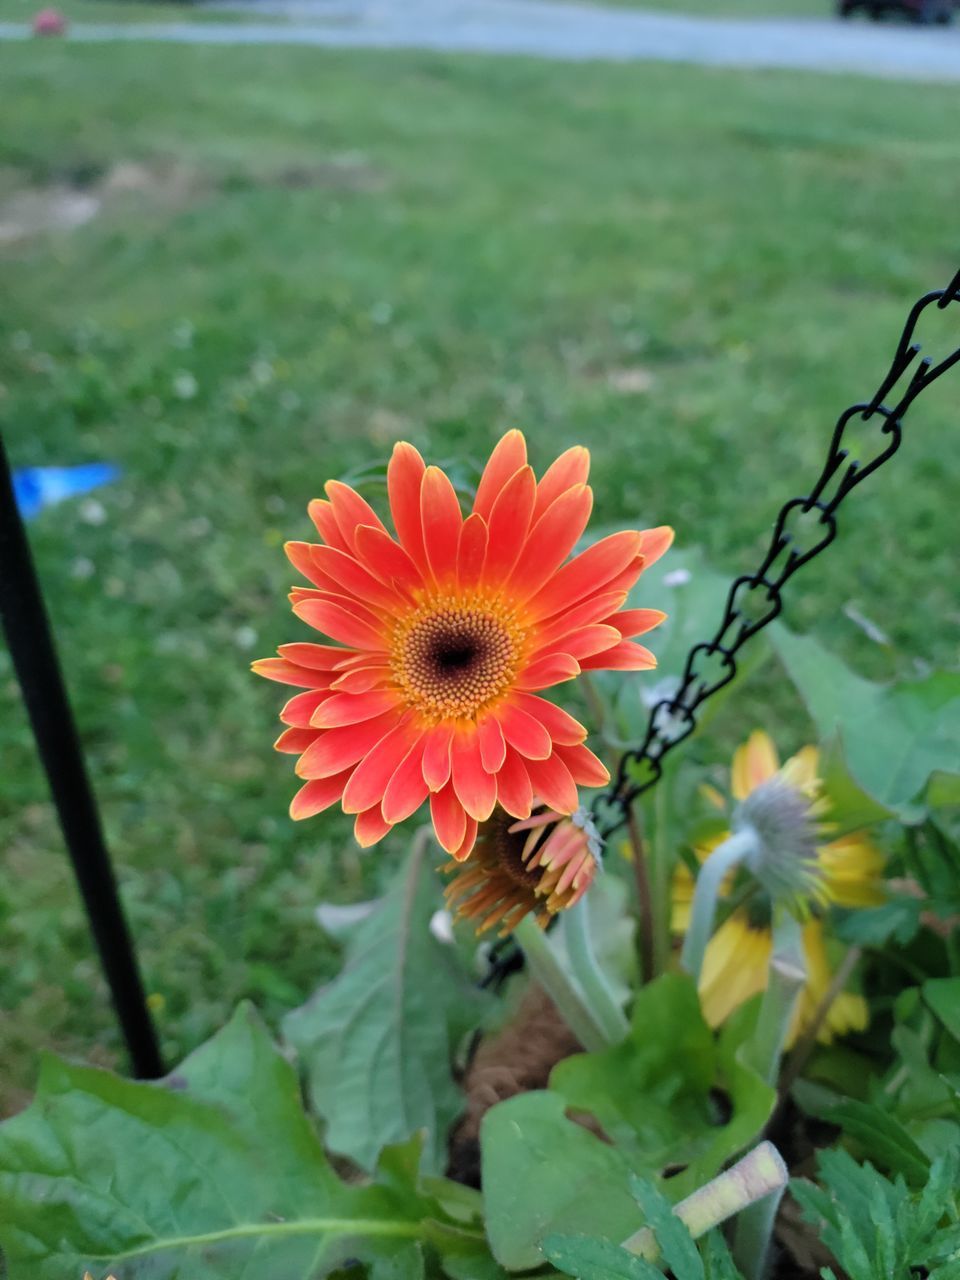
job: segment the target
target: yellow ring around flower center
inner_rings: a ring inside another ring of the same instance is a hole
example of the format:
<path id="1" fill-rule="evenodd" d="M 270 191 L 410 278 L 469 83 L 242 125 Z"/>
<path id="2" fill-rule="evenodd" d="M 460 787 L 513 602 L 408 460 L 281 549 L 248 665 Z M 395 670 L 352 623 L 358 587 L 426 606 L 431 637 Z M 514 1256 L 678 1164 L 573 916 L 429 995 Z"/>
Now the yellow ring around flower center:
<path id="1" fill-rule="evenodd" d="M 435 722 L 449 718 L 471 719 L 502 697 L 511 686 L 523 656 L 525 633 L 513 609 L 500 602 L 440 595 L 423 602 L 398 623 L 392 638 L 391 661 L 394 676 L 409 706 Z"/>

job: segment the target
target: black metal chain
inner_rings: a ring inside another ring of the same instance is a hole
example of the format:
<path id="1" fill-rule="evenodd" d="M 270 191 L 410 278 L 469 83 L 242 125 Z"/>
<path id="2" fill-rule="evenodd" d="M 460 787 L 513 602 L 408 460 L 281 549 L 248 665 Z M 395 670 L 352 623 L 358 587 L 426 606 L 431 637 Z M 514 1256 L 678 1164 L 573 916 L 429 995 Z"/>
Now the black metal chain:
<path id="1" fill-rule="evenodd" d="M 847 408 L 837 420 L 823 470 L 808 496 L 787 500 L 777 517 L 767 553 L 756 571 L 733 580 L 720 622 L 713 638 L 692 647 L 676 691 L 652 707 L 643 743 L 622 755 L 613 785 L 593 802 L 592 814 L 599 831 L 606 838 L 626 822 L 631 803 L 660 780 L 665 756 L 694 732 L 698 708 L 733 679 L 737 671 L 736 657 L 741 647 L 782 612 L 782 588 L 797 571 L 828 547 L 837 535 L 837 509 L 852 490 L 892 457 L 902 442 L 902 419 L 919 394 L 960 361 L 960 346 L 937 364 L 926 356 L 915 369 L 902 395 L 891 408 L 884 404 L 921 350 L 913 337 L 921 315 L 934 304 L 939 311 L 960 300 L 960 270 L 946 289 L 926 293 L 911 309 L 888 373 L 871 399 Z M 855 417 L 862 421 L 881 418 L 880 435 L 889 439 L 869 462 L 851 456 L 843 441 L 847 426 Z M 796 525 L 813 512 L 814 534 L 805 541 Z"/>

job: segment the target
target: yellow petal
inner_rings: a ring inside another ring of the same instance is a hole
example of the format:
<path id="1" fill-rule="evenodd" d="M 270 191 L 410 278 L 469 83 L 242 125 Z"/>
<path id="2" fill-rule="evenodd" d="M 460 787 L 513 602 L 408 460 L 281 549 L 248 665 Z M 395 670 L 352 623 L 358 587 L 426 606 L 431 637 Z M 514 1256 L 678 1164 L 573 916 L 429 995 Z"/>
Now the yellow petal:
<path id="1" fill-rule="evenodd" d="M 779 760 L 774 743 L 767 733 L 759 729 L 752 732 L 746 743 L 739 747 L 733 757 L 731 777 L 731 789 L 734 796 L 738 801 L 743 801 L 759 785 L 775 775 L 779 769 Z"/>
<path id="2" fill-rule="evenodd" d="M 819 761 L 819 752 L 817 746 L 809 745 L 804 747 L 786 762 L 781 772 L 784 779 L 808 797 L 813 799 L 818 793 L 822 784 L 818 775 Z"/>
<path id="3" fill-rule="evenodd" d="M 843 907 L 867 907 L 880 905 L 886 900 L 882 885 L 883 855 L 865 835 L 854 834 L 818 847 L 818 862 L 823 873 L 824 885 L 829 900 Z"/>
<path id="4" fill-rule="evenodd" d="M 717 929 L 706 950 L 699 990 L 704 1017 L 710 1026 L 717 1027 L 739 1006 L 766 987 L 769 961 L 772 948 L 772 937 L 769 929 L 751 929 L 746 912 L 736 911 Z"/>

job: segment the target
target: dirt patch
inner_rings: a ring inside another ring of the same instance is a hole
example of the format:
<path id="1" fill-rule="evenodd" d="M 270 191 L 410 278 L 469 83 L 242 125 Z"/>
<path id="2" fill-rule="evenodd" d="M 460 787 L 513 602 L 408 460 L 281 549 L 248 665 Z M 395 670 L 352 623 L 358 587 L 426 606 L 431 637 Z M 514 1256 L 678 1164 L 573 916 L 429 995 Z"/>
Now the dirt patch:
<path id="1" fill-rule="evenodd" d="M 385 174 L 371 166 L 361 154 L 349 152 L 312 165 L 290 166 L 271 172 L 213 176 L 180 163 L 120 161 L 104 172 L 84 168 L 47 184 L 16 188 L 16 174 L 4 169 L 0 190 L 7 189 L 0 197 L 0 247 L 16 244 L 44 234 L 70 232 L 104 214 L 126 208 L 141 212 L 176 211 L 210 191 L 276 187 L 290 190 L 319 189 L 347 192 L 380 192 L 386 185 Z"/>
<path id="2" fill-rule="evenodd" d="M 179 165 L 153 166 L 130 162 L 120 162 L 102 174 L 78 175 L 74 178 L 15 190 L 0 199 L 0 245 L 10 245 L 44 234 L 69 232 L 90 222 L 108 209 L 130 201 L 153 208 L 176 208 L 187 202 L 204 184 L 196 172 Z"/>

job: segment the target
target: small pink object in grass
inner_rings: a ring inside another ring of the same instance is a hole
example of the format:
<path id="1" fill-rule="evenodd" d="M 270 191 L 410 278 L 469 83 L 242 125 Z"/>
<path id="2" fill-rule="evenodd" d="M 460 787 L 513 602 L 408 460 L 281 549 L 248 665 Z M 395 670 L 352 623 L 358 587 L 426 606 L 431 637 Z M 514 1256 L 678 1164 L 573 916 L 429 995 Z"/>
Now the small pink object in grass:
<path id="1" fill-rule="evenodd" d="M 35 36 L 57 36 L 65 34 L 67 27 L 67 20 L 63 13 L 54 8 L 45 8 L 37 13 L 33 20 L 32 29 Z"/>

